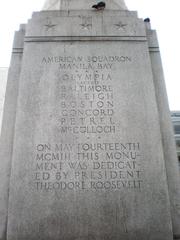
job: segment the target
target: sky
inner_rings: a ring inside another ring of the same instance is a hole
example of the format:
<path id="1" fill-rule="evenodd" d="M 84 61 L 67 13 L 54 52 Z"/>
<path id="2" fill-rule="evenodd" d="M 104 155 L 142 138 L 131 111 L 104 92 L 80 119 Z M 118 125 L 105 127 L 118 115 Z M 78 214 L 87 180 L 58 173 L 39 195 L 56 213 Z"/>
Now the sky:
<path id="1" fill-rule="evenodd" d="M 179 57 L 180 55 L 180 22 L 179 18 L 180 6 L 180 0 L 170 0 L 172 1 L 164 0 L 125 0 L 127 6 L 129 10 L 133 10 L 138 11 L 138 17 L 143 18 L 150 17 L 151 21 L 152 28 L 157 30 L 162 59 L 165 78 L 170 108 L 172 110 L 180 110 L 180 77 L 179 79 L 180 61 Z M 40 11 L 45 1 L 46 0 L 1 0 L 0 11 L 0 67 L 8 67 L 9 65 L 12 45 L 14 33 L 15 30 L 18 30 L 20 23 L 26 23 L 31 16 L 33 11 Z"/>

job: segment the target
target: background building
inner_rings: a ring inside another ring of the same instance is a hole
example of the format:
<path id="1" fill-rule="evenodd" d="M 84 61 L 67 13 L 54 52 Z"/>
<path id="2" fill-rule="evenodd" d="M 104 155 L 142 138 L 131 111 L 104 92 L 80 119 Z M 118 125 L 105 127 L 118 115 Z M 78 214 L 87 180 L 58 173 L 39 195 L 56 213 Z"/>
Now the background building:
<path id="1" fill-rule="evenodd" d="M 180 111 L 172 111 L 171 114 L 172 121 L 174 129 L 175 135 L 176 145 L 178 158 L 179 160 L 179 169 L 180 167 Z"/>

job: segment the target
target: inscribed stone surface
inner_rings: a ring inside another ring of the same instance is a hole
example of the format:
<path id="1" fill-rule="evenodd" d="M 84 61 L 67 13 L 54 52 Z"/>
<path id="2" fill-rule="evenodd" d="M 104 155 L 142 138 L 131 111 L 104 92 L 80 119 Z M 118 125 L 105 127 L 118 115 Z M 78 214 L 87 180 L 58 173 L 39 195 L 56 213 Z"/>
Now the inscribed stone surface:
<path id="1" fill-rule="evenodd" d="M 13 159 L 8 228 L 8 239 L 67 239 L 129 239 L 170 240 L 172 235 L 166 179 L 157 109 L 150 61 L 147 43 L 143 41 L 120 42 L 100 41 L 71 41 L 67 42 L 46 42 L 42 43 L 28 42 L 25 47 L 21 80 Z"/>

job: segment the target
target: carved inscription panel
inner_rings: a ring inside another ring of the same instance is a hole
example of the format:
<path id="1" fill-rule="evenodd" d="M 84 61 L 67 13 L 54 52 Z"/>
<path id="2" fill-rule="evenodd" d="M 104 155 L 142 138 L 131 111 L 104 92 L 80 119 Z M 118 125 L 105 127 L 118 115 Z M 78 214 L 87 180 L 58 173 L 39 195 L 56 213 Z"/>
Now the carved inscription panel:
<path id="1" fill-rule="evenodd" d="M 42 42 L 29 42 L 25 44 L 17 111 L 15 137 L 13 149 L 8 224 L 8 239 L 73 240 L 93 240 L 97 239 L 116 240 L 134 240 L 157 239 L 170 240 L 171 223 L 168 210 L 169 206 L 164 165 L 158 114 L 147 42 L 125 41 L 97 41 Z"/>
<path id="2" fill-rule="evenodd" d="M 122 132 L 123 127 L 120 123 L 121 114 L 120 116 L 119 91 L 122 87 L 125 76 L 123 69 L 128 69 L 135 62 L 134 58 L 131 54 L 117 51 L 117 54 L 105 53 L 101 50 L 97 50 L 92 53 L 71 54 L 67 46 L 66 53 L 59 52 L 55 55 L 49 54 L 42 56 L 40 64 L 47 72 L 43 80 L 47 85 L 49 81 L 53 81 L 55 86 L 51 95 L 45 97 L 47 103 L 55 101 L 54 106 L 48 105 L 54 110 L 47 114 L 49 119 L 53 119 L 53 125 L 49 124 L 49 128 L 56 129 L 57 136 L 55 140 L 47 136 L 46 141 L 38 141 L 34 147 L 33 164 L 33 187 L 38 191 L 72 191 L 76 190 L 107 191 L 118 191 L 126 189 L 141 189 L 143 182 L 143 167 L 141 163 L 141 143 L 138 138 L 134 138 L 132 134 L 123 139 Z"/>
<path id="3" fill-rule="evenodd" d="M 36 153 L 34 161 L 34 174 L 35 186 L 37 190 L 83 190 L 87 189 L 98 190 L 117 190 L 134 188 L 140 189 L 142 182 L 142 175 L 140 163 L 140 143 L 104 143 L 98 141 L 94 143 L 62 144 L 57 144 L 53 146 L 48 144 L 37 144 Z"/>

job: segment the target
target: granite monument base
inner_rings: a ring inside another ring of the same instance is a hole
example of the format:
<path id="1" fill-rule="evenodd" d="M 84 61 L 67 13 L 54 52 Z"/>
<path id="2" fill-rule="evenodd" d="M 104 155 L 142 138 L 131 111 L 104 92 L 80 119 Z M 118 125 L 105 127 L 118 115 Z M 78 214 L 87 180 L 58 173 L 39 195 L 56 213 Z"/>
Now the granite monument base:
<path id="1" fill-rule="evenodd" d="M 83 11 L 75 11 L 44 11 L 33 15 L 26 28 L 26 34 L 24 40 L 24 49 L 19 82 L 12 159 L 7 225 L 7 240 L 14 240 L 120 240 L 173 240 L 173 228 L 164 152 L 158 106 L 154 84 L 154 79 L 152 67 L 152 59 L 149 52 L 149 43 L 145 23 L 136 17 L 136 12 L 109 10 L 103 12 Z"/>

